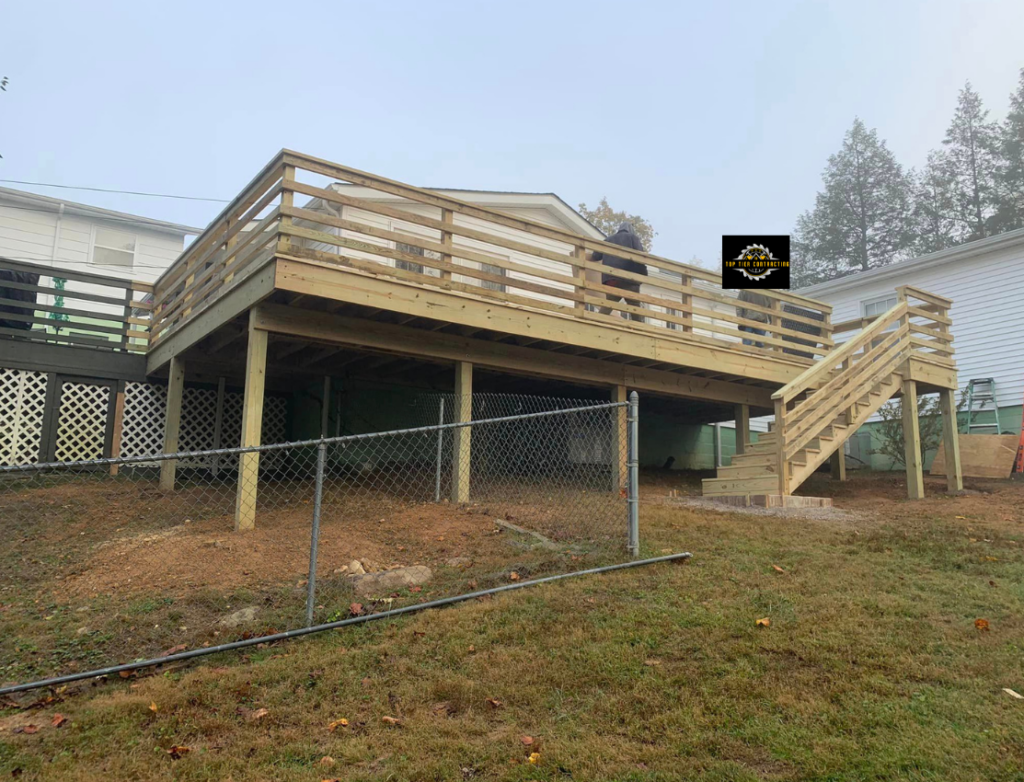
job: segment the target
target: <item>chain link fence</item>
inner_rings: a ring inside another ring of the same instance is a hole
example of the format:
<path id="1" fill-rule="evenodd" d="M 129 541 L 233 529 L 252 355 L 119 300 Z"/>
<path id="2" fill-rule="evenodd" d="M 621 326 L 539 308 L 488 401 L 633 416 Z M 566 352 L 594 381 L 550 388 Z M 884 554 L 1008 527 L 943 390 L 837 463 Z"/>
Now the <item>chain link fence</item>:
<path id="1" fill-rule="evenodd" d="M 636 403 L 588 404 L 515 399 L 506 395 L 466 399 L 440 395 L 422 400 L 416 417 L 437 416 L 435 425 L 274 445 L 129 458 L 0 468 L 0 682 L 20 682 L 226 643 L 539 577 L 623 561 L 639 552 L 636 507 Z"/>

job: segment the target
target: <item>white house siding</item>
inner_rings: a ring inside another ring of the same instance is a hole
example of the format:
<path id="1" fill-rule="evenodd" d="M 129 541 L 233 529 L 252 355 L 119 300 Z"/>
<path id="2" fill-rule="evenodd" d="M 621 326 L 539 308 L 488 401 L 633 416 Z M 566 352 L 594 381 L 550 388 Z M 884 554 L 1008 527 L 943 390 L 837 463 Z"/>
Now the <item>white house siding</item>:
<path id="1" fill-rule="evenodd" d="M 1024 401 L 1024 349 L 1021 344 L 1024 333 L 1024 238 L 1014 246 L 908 270 L 905 274 L 855 282 L 834 291 L 809 289 L 801 292 L 833 305 L 833 323 L 862 316 L 862 303 L 894 292 L 898 285 L 911 285 L 953 300 L 951 314 L 959 385 L 963 390 L 970 379 L 993 377 L 996 381 L 999 407 L 1017 407 Z"/>
<path id="2" fill-rule="evenodd" d="M 184 247 L 184 235 L 159 231 L 124 220 L 110 220 L 82 215 L 66 210 L 63 214 L 26 207 L 20 204 L 0 202 L 0 256 L 73 272 L 98 274 L 125 280 L 152 282 L 171 265 Z M 96 227 L 134 235 L 136 249 L 133 268 L 95 264 L 91 257 Z M 64 307 L 121 314 L 122 307 L 95 302 L 87 302 L 74 297 L 75 292 L 107 296 L 119 295 L 113 288 L 68 280 L 64 297 Z M 53 296 L 39 295 L 38 304 L 53 304 Z M 40 278 L 40 285 L 49 286 L 54 278 L 61 274 Z"/>

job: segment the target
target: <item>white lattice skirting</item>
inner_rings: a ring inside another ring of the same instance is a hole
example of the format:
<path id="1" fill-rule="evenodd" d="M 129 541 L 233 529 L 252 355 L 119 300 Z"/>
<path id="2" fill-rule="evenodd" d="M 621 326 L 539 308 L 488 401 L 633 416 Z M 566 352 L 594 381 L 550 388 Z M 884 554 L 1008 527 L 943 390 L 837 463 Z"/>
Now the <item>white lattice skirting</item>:
<path id="1" fill-rule="evenodd" d="M 38 462 L 40 452 L 47 380 L 46 375 L 42 373 L 0 368 L 0 465 L 26 464 Z"/>
<path id="2" fill-rule="evenodd" d="M 0 465 L 38 463 L 43 448 L 42 439 L 47 377 L 44 373 L 0 368 Z M 65 382 L 61 390 L 57 426 L 56 458 L 59 462 L 102 458 L 109 414 L 111 388 L 107 385 Z M 157 384 L 128 382 L 126 386 L 120 452 L 123 457 L 156 455 L 162 452 L 167 396 L 166 387 Z M 179 446 L 182 451 L 210 450 L 215 447 L 217 392 L 212 389 L 186 387 L 184 391 Z M 219 448 L 236 447 L 240 444 L 243 398 L 241 393 L 226 392 L 224 402 Z M 284 442 L 287 434 L 287 399 L 268 395 L 264 403 L 263 443 Z M 272 451 L 261 461 L 267 469 L 273 469 L 280 454 Z M 186 467 L 210 466 L 198 460 L 189 460 L 180 464 Z M 221 458 L 219 465 L 227 468 L 237 462 L 236 458 Z"/>

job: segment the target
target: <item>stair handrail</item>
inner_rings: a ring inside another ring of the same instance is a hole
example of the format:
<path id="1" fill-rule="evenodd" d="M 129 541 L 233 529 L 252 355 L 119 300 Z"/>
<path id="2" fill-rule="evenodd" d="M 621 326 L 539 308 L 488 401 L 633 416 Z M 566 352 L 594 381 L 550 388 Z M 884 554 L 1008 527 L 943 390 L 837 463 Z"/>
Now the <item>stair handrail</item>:
<path id="1" fill-rule="evenodd" d="M 831 351 L 789 383 L 773 394 L 772 399 L 786 404 L 819 380 L 830 374 L 838 364 L 850 358 L 864 346 L 877 337 L 895 322 L 907 316 L 907 301 L 901 301 L 857 335 Z"/>

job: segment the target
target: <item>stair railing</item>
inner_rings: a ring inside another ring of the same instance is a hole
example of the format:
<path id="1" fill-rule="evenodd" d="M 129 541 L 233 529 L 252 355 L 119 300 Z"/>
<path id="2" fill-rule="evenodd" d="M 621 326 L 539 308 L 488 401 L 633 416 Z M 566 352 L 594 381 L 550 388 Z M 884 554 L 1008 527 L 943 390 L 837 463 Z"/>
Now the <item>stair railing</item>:
<path id="1" fill-rule="evenodd" d="M 878 318 L 857 335 L 833 350 L 818 362 L 773 395 L 775 410 L 775 425 L 773 430 L 778 433 L 777 467 L 780 494 L 789 493 L 792 458 L 846 413 L 846 425 L 853 425 L 852 417 L 858 400 L 867 395 L 905 360 L 912 347 L 906 299 L 902 299 L 898 304 Z"/>

